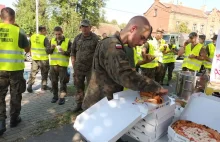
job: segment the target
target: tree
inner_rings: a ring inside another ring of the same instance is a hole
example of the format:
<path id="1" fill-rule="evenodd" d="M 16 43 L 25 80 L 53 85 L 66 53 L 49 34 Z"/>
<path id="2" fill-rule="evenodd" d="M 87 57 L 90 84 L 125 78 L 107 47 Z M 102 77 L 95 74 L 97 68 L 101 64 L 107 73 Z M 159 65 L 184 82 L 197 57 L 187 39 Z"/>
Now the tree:
<path id="1" fill-rule="evenodd" d="M 176 31 L 182 33 L 190 33 L 190 31 L 187 26 L 186 23 L 182 22 L 176 27 Z"/>
<path id="2" fill-rule="evenodd" d="M 102 9 L 105 5 L 105 0 L 78 0 L 76 6 L 77 4 L 76 10 L 80 15 L 82 18 L 83 19 L 88 19 L 90 20 L 92 25 L 94 26 L 98 26 L 99 24 L 100 19 L 101 15 L 101 7 Z"/>
<path id="3" fill-rule="evenodd" d="M 59 0 L 50 0 L 50 5 L 52 10 L 51 11 L 51 16 L 49 25 L 48 25 L 50 30 L 52 31 L 55 26 L 60 26 L 63 28 L 64 34 L 66 37 L 71 38 L 75 37 L 79 32 L 79 24 L 81 20 L 80 15 L 76 13 L 74 9 L 76 8 L 76 4 L 74 4 L 74 1 Z"/>
<path id="4" fill-rule="evenodd" d="M 111 24 L 118 25 L 118 24 L 117 20 L 113 19 L 110 23 Z"/>
<path id="5" fill-rule="evenodd" d="M 26 31 L 26 33 L 31 33 L 35 32 L 36 26 L 35 6 L 36 8 L 35 0 L 17 0 L 17 2 L 13 4 L 16 8 L 16 23 Z M 47 5 L 47 0 L 39 0 L 39 25 L 43 25 L 47 24 L 48 17 L 49 17 L 47 13 L 47 9 L 48 3 Z"/>
<path id="6" fill-rule="evenodd" d="M 123 23 L 119 25 L 120 29 L 126 28 L 124 27 L 128 24 L 125 23 Z"/>

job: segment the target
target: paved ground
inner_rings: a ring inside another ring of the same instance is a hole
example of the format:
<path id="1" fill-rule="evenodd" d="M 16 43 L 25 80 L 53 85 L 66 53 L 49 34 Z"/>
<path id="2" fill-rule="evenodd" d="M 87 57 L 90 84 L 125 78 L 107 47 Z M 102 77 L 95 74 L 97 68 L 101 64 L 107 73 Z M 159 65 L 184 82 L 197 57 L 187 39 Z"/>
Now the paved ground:
<path id="1" fill-rule="evenodd" d="M 19 138 L 25 138 L 29 135 L 31 130 L 33 130 L 36 126 L 37 122 L 43 120 L 50 119 L 57 115 L 57 114 L 65 112 L 70 109 L 73 108 L 73 103 L 74 101 L 72 96 L 70 96 L 66 97 L 66 101 L 65 105 L 61 106 L 57 105 L 59 104 L 54 104 L 50 103 L 51 99 L 53 96 L 51 92 L 50 91 L 42 92 L 40 90 L 40 74 L 38 73 L 37 79 L 35 84 L 32 88 L 37 90 L 33 93 L 29 93 L 27 92 L 23 93 L 22 105 L 22 109 L 21 114 L 22 122 L 15 128 L 11 128 L 8 126 L 9 124 L 9 118 L 8 116 L 7 122 L 7 130 L 4 134 L 4 135 L 0 137 L 0 142 L 10 142 L 15 140 Z M 8 93 L 6 100 L 7 104 L 7 113 L 9 109 L 9 104 L 10 96 Z M 30 62 L 26 62 L 26 67 L 25 71 L 30 72 Z M 71 84 L 71 83 L 72 82 L 68 83 Z"/>
<path id="2" fill-rule="evenodd" d="M 50 102 L 52 97 L 52 93 L 49 91 L 45 92 L 41 92 L 40 89 L 40 74 L 38 74 L 36 82 L 34 86 L 33 87 L 36 91 L 33 93 L 26 93 L 28 92 L 23 93 L 22 105 L 22 109 L 21 113 L 22 121 L 16 128 L 10 128 L 8 127 L 9 121 L 9 117 L 7 120 L 7 130 L 4 134 L 4 135 L 0 137 L 0 142 L 12 142 L 17 140 L 21 138 L 27 138 L 32 130 L 37 126 L 38 121 L 51 119 L 58 114 L 65 112 L 73 108 L 73 105 L 74 101 L 72 96 L 67 96 L 65 105 L 61 106 L 57 104 L 51 104 Z M 66 142 L 71 141 L 74 132 L 72 128 L 72 125 L 66 125 L 62 127 L 54 130 L 52 130 L 40 136 L 31 138 L 28 139 L 28 142 L 52 142 L 50 141 L 57 142 L 62 141 Z M 170 92 L 174 92 L 174 90 L 176 82 L 174 82 L 168 87 L 165 86 L 165 88 L 168 88 Z M 30 72 L 30 62 L 26 62 L 26 67 L 25 71 Z M 10 95 L 7 95 L 6 102 L 7 100 L 7 113 L 9 109 L 9 105 Z M 181 66 L 181 62 L 177 61 L 175 70 L 179 70 Z M 124 139 L 129 141 L 130 142 L 136 142 L 128 137 L 124 137 Z M 71 82 L 67 85 L 72 85 L 72 75 L 71 78 Z M 67 138 L 64 141 L 63 138 Z"/>

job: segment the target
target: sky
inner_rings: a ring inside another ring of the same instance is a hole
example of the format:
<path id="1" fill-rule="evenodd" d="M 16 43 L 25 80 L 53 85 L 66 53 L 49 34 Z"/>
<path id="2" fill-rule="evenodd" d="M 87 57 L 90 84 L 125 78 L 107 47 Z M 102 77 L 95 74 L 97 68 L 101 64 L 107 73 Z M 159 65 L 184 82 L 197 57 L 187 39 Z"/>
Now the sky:
<path id="1" fill-rule="evenodd" d="M 154 0 L 105 0 L 107 1 L 106 6 L 104 9 L 106 13 L 105 18 L 110 21 L 114 19 L 115 19 L 119 22 L 117 23 L 125 23 L 129 21 L 129 19 L 136 15 L 143 15 L 152 4 L 153 4 Z M 181 2 L 182 2 L 183 6 L 191 7 L 194 8 L 199 9 L 204 5 L 206 5 L 206 10 L 209 11 L 213 9 L 214 8 L 216 8 L 220 10 L 220 7 L 219 0 L 159 0 L 162 2 L 167 2 L 174 1 L 175 5 L 178 1 Z M 0 0 L 0 4 L 4 4 L 5 5 L 13 8 L 12 3 L 17 1 L 15 0 Z"/>

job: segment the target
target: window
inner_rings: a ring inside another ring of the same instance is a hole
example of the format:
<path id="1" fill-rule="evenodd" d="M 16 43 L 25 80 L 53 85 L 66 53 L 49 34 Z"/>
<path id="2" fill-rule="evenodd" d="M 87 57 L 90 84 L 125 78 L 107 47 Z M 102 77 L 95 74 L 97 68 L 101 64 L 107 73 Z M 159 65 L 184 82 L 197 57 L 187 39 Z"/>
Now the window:
<path id="1" fill-rule="evenodd" d="M 210 36 L 212 36 L 214 32 L 213 33 L 214 29 L 214 26 L 211 26 L 210 29 Z"/>
<path id="2" fill-rule="evenodd" d="M 202 35 L 204 30 L 204 26 L 203 23 L 200 27 L 200 33 L 202 33 Z"/>
<path id="3" fill-rule="evenodd" d="M 157 17 L 157 9 L 154 9 L 154 17 Z"/>
<path id="4" fill-rule="evenodd" d="M 193 24 L 192 31 L 196 32 L 197 30 L 197 24 Z"/>
<path id="5" fill-rule="evenodd" d="M 212 21 L 213 22 L 215 22 L 215 18 L 213 16 Z"/>
<path id="6" fill-rule="evenodd" d="M 176 21 L 176 26 L 179 26 L 180 22 L 181 21 Z"/>

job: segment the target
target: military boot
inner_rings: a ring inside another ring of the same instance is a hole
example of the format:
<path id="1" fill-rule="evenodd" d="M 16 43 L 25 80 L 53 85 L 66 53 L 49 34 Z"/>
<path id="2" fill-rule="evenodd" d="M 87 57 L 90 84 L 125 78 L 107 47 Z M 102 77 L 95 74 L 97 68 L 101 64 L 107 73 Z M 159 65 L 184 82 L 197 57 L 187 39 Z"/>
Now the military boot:
<path id="1" fill-rule="evenodd" d="M 45 91 L 46 90 L 51 90 L 51 88 L 50 87 L 46 85 L 42 85 L 41 89 Z"/>
<path id="2" fill-rule="evenodd" d="M 0 123 L 0 136 L 3 135 L 3 134 L 6 130 L 6 125 L 5 120 L 1 120 Z"/>
<path id="3" fill-rule="evenodd" d="M 73 110 L 73 112 L 78 112 L 82 111 L 82 103 L 77 103 L 77 104 Z"/>
<path id="4" fill-rule="evenodd" d="M 30 84 L 28 84 L 27 90 L 30 94 L 31 93 L 33 92 L 32 85 Z"/>
<path id="5" fill-rule="evenodd" d="M 17 126 L 21 121 L 21 117 L 19 116 L 15 118 L 11 118 L 10 123 L 10 127 L 12 128 Z"/>

